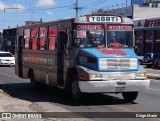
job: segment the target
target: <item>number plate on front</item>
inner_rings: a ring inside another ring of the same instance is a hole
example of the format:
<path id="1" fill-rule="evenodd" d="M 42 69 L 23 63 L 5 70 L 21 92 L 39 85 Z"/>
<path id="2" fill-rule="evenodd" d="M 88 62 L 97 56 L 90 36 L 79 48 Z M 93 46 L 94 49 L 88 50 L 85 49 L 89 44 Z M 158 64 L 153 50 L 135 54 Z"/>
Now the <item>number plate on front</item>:
<path id="1" fill-rule="evenodd" d="M 116 92 L 123 92 L 125 89 L 125 87 L 116 87 Z"/>

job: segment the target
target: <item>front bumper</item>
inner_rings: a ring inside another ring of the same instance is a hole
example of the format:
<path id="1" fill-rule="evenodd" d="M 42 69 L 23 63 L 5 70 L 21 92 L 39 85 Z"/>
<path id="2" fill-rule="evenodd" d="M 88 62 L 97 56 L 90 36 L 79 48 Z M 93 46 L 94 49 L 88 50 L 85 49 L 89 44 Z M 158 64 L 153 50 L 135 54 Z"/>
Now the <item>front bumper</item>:
<path id="1" fill-rule="evenodd" d="M 0 65 L 5 66 L 15 66 L 15 62 L 13 61 L 9 62 L 0 62 Z"/>
<path id="2" fill-rule="evenodd" d="M 116 92 L 125 92 L 142 91 L 147 91 L 149 87 L 150 81 L 151 80 L 111 80 L 109 81 L 79 81 L 79 85 L 81 92 L 92 93 L 99 93 Z"/>

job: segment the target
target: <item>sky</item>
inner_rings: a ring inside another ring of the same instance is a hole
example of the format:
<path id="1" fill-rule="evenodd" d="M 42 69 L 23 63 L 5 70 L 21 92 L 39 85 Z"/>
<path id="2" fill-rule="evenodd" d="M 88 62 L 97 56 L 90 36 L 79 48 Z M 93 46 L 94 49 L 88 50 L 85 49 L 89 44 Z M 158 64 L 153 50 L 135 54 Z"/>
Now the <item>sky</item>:
<path id="1" fill-rule="evenodd" d="M 3 29 L 7 29 L 8 27 L 13 28 L 17 27 L 17 25 L 20 26 L 25 25 L 25 21 L 40 21 L 41 18 L 43 22 L 47 22 L 61 19 L 70 18 L 74 18 L 76 15 L 75 9 L 74 9 L 76 1 L 77 0 L 0 0 L 0 32 L 4 31 L 3 30 Z M 128 6 L 130 4 L 130 0 L 78 0 L 78 6 L 80 7 L 79 12 L 79 16 L 81 15 L 90 14 L 91 12 L 101 8 L 102 9 L 108 10 L 109 9 L 114 9 L 127 6 L 126 5 L 126 1 L 127 1 Z"/>

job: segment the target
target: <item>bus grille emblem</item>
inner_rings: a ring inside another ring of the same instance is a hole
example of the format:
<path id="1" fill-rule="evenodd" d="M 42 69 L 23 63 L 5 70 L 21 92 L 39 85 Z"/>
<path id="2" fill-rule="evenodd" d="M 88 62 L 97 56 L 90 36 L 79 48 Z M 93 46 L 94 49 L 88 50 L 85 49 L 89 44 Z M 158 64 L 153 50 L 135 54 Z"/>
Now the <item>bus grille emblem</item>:
<path id="1" fill-rule="evenodd" d="M 121 60 L 117 60 L 115 63 L 115 65 L 119 70 L 122 66 L 122 61 Z"/>

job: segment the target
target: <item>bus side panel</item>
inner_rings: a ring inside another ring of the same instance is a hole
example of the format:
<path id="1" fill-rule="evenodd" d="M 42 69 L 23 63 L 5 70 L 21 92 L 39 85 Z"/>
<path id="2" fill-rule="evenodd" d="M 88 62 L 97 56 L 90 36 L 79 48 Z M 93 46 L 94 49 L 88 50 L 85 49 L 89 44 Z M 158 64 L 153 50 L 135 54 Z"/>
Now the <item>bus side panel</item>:
<path id="1" fill-rule="evenodd" d="M 40 68 L 34 67 L 33 70 L 34 70 L 35 80 L 36 80 L 42 83 L 46 83 L 46 76 L 47 72 L 45 68 Z"/>
<path id="2" fill-rule="evenodd" d="M 32 51 L 25 50 L 24 53 L 24 67 L 23 65 L 24 69 L 24 74 L 26 77 L 28 73 L 29 75 L 29 70 L 32 70 L 34 74 L 35 81 L 36 81 L 47 84 L 55 86 L 57 86 L 57 73 L 56 58 L 56 54 L 55 54 L 56 52 L 41 51 L 37 52 L 39 51 L 34 51 L 30 50 Z"/>
<path id="3" fill-rule="evenodd" d="M 57 86 L 58 85 L 57 74 L 57 54 L 56 56 L 57 51 L 52 51 L 54 52 L 49 52 L 51 53 L 48 57 L 48 69 L 46 75 L 46 84 L 52 85 L 53 86 Z"/>

